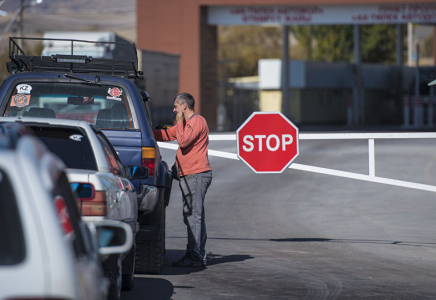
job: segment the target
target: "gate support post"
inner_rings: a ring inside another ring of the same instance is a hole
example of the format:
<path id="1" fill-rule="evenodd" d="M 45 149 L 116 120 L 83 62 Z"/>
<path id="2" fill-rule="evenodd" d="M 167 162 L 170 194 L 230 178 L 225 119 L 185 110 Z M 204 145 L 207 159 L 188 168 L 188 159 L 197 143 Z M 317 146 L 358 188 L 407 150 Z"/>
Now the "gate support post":
<path id="1" fill-rule="evenodd" d="M 375 156 L 374 143 L 374 139 L 368 139 L 369 165 L 369 176 L 375 176 Z"/>
<path id="2" fill-rule="evenodd" d="M 403 116 L 404 120 L 403 128 L 404 127 L 406 128 L 410 126 L 410 117 L 409 96 L 404 96 L 403 100 L 404 110 Z"/>

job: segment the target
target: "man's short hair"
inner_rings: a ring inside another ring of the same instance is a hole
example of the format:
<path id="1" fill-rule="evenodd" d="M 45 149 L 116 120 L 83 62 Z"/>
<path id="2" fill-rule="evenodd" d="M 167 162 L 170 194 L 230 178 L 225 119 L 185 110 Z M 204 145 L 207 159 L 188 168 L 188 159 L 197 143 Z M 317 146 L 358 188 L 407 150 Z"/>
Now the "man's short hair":
<path id="1" fill-rule="evenodd" d="M 175 99 L 176 100 L 177 98 L 177 102 L 181 105 L 183 103 L 187 103 L 187 105 L 190 110 L 194 110 L 195 104 L 195 100 L 193 96 L 191 94 L 187 93 L 182 93 L 178 95 L 177 95 Z"/>

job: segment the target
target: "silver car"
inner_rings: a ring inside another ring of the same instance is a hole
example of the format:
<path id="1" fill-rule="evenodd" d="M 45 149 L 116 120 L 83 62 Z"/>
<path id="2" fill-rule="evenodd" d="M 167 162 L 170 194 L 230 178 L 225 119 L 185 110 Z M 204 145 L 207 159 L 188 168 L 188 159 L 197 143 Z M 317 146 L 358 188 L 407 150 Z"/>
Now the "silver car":
<path id="1" fill-rule="evenodd" d="M 129 227 L 125 223 L 114 221 L 102 221 L 88 225 L 82 222 L 77 206 L 77 201 L 72 192 L 64 170 L 65 166 L 57 157 L 50 153 L 42 143 L 33 136 L 23 134 L 25 127 L 13 125 L 5 137 L 0 135 L 0 299 L 49 299 L 104 300 L 107 296 L 109 281 L 105 278 L 99 257 L 129 251 L 133 243 L 133 236 Z"/>

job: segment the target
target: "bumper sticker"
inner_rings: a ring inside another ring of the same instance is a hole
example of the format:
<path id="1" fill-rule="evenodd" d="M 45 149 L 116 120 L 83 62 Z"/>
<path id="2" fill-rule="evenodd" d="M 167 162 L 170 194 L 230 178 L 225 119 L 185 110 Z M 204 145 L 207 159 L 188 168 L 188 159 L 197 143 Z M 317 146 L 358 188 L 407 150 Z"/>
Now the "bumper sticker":
<path id="1" fill-rule="evenodd" d="M 84 137 L 83 136 L 78 134 L 73 134 L 75 135 L 71 135 L 69 138 L 72 140 L 77 141 L 82 141 L 80 140 Z"/>
<path id="2" fill-rule="evenodd" d="M 13 95 L 13 99 L 11 102 L 10 106 L 23 107 L 29 105 L 30 95 L 18 94 L 14 96 Z"/>
<path id="3" fill-rule="evenodd" d="M 106 99 L 113 100 L 121 101 L 123 99 L 119 98 L 122 94 L 122 92 L 119 88 L 115 87 L 116 88 L 109 88 L 108 90 L 108 94 L 109 92 L 110 96 L 107 96 Z"/>
<path id="4" fill-rule="evenodd" d="M 32 86 L 31 86 L 27 84 L 20 84 L 16 86 L 17 92 L 19 94 L 30 94 L 31 90 L 32 90 Z"/>

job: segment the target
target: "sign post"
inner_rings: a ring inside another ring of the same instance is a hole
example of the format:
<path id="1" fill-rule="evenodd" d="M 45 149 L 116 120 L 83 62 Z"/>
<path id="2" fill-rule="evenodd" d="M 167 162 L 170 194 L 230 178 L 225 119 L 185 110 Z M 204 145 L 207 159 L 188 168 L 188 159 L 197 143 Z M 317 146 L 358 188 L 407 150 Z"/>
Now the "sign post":
<path id="1" fill-rule="evenodd" d="M 255 173 L 282 173 L 292 162 L 299 155 L 299 147 L 298 128 L 280 112 L 254 112 L 239 128 L 236 133 L 237 145 L 237 154 L 240 160 L 244 161 Z"/>

